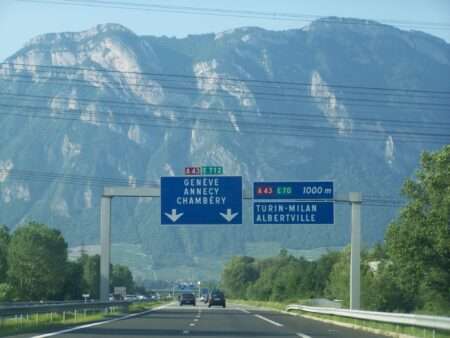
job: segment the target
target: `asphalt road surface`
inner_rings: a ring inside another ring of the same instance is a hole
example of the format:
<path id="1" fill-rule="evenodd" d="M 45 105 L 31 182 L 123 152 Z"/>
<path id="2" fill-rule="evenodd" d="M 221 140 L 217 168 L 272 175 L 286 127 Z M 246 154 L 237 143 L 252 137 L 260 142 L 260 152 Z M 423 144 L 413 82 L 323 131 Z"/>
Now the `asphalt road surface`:
<path id="1" fill-rule="evenodd" d="M 181 307 L 176 304 L 171 304 L 164 307 L 153 310 L 142 315 L 131 315 L 124 319 L 108 321 L 101 324 L 88 324 L 82 328 L 67 332 L 56 332 L 34 336 L 41 338 L 51 337 L 80 338 L 92 337 L 97 338 L 112 338 L 155 337 L 165 338 L 176 337 L 196 337 L 209 338 L 232 337 L 245 338 L 250 337 L 273 338 L 287 337 L 316 338 L 379 338 L 383 336 L 345 328 L 286 314 L 275 312 L 237 306 L 231 304 L 226 308 L 217 307 L 209 308 L 203 304 L 199 304 L 195 307 L 186 305 Z"/>

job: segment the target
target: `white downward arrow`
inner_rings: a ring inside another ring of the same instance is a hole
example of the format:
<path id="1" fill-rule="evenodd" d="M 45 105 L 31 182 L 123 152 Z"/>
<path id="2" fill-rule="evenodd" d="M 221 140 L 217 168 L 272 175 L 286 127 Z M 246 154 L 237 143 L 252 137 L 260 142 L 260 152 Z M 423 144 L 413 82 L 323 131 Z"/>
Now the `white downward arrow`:
<path id="1" fill-rule="evenodd" d="M 175 223 L 181 216 L 183 216 L 184 213 L 177 214 L 176 209 L 172 209 L 171 214 L 167 213 L 164 214 L 171 220 L 171 221 Z"/>
<path id="2" fill-rule="evenodd" d="M 232 213 L 231 209 L 227 209 L 227 213 L 226 214 L 224 213 L 220 213 L 221 216 L 225 218 L 228 222 L 230 222 L 239 214 L 237 213 Z"/>

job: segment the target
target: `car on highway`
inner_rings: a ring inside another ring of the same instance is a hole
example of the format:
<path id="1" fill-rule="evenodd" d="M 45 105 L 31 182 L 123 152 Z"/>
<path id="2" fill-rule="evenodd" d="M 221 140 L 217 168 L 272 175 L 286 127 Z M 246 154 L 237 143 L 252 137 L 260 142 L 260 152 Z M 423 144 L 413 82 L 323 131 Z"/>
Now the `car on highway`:
<path id="1" fill-rule="evenodd" d="M 180 306 L 185 305 L 190 305 L 188 304 L 195 306 L 196 304 L 196 299 L 194 295 L 195 294 L 189 293 L 184 293 L 180 296 L 179 300 L 179 304 Z"/>
<path id="2" fill-rule="evenodd" d="M 222 306 L 224 309 L 226 306 L 226 302 L 225 298 L 224 293 L 218 290 L 215 290 L 214 292 L 213 290 L 209 296 L 208 303 L 208 307 L 215 306 L 215 305 L 220 306 Z"/>
<path id="3" fill-rule="evenodd" d="M 201 294 L 200 296 L 200 300 L 204 302 L 206 304 L 208 302 L 209 292 L 208 288 L 202 288 L 200 294 Z"/>

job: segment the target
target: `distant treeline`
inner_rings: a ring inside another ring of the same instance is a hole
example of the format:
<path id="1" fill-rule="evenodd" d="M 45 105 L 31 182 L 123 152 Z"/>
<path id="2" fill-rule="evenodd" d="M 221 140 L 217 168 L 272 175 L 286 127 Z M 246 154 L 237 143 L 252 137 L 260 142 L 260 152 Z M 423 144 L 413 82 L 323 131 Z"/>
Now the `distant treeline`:
<path id="1" fill-rule="evenodd" d="M 0 224 L 0 301 L 80 300 L 83 294 L 89 294 L 91 299 L 99 299 L 100 261 L 100 255 L 90 256 L 84 253 L 75 261 L 68 261 L 67 244 L 60 232 L 43 224 L 32 222 L 17 228 L 11 235 L 6 226 Z M 135 287 L 132 275 L 128 267 L 114 264 L 111 268 L 111 286 L 125 286 L 132 293 Z"/>
<path id="2" fill-rule="evenodd" d="M 407 180 L 403 187 L 403 193 L 408 200 L 407 206 L 403 208 L 398 218 L 390 224 L 383 243 L 362 252 L 361 269 L 362 307 L 368 310 L 414 312 L 423 312 L 450 315 L 450 145 L 434 153 L 423 153 L 421 161 L 421 167 L 416 174 L 416 180 Z M 341 252 L 331 252 L 312 262 L 291 256 L 283 249 L 277 257 L 261 259 L 249 257 L 234 257 L 227 264 L 223 272 L 221 282 L 222 286 L 230 297 L 246 299 L 272 301 L 295 301 L 323 297 L 342 300 L 344 307 L 349 305 L 349 276 L 350 252 L 348 248 Z"/>

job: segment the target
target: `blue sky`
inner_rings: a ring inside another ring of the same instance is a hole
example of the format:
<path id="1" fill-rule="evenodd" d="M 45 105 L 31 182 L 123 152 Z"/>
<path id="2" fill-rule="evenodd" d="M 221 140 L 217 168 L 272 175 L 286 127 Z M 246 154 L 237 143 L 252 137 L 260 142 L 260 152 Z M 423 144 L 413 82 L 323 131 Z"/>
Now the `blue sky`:
<path id="1" fill-rule="evenodd" d="M 13 0 L 0 0 L 0 61 L 4 59 L 22 47 L 31 38 L 42 33 L 85 30 L 100 23 L 114 22 L 122 24 L 138 34 L 153 35 L 162 35 L 182 37 L 191 34 L 222 31 L 241 26 L 256 26 L 277 30 L 302 27 L 308 23 L 304 21 L 298 22 L 274 20 L 207 16 L 149 12 L 108 8 L 95 8 L 24 2 Z M 252 10 L 268 12 L 283 12 L 322 16 L 339 16 L 372 19 L 384 22 L 389 21 L 438 22 L 448 25 L 445 29 L 430 29 L 416 24 L 401 28 L 421 30 L 440 37 L 450 43 L 450 0 L 307 0 L 231 0 L 227 1 L 195 0 L 121 0 L 127 2 L 181 6 L 218 8 L 240 10 Z"/>

